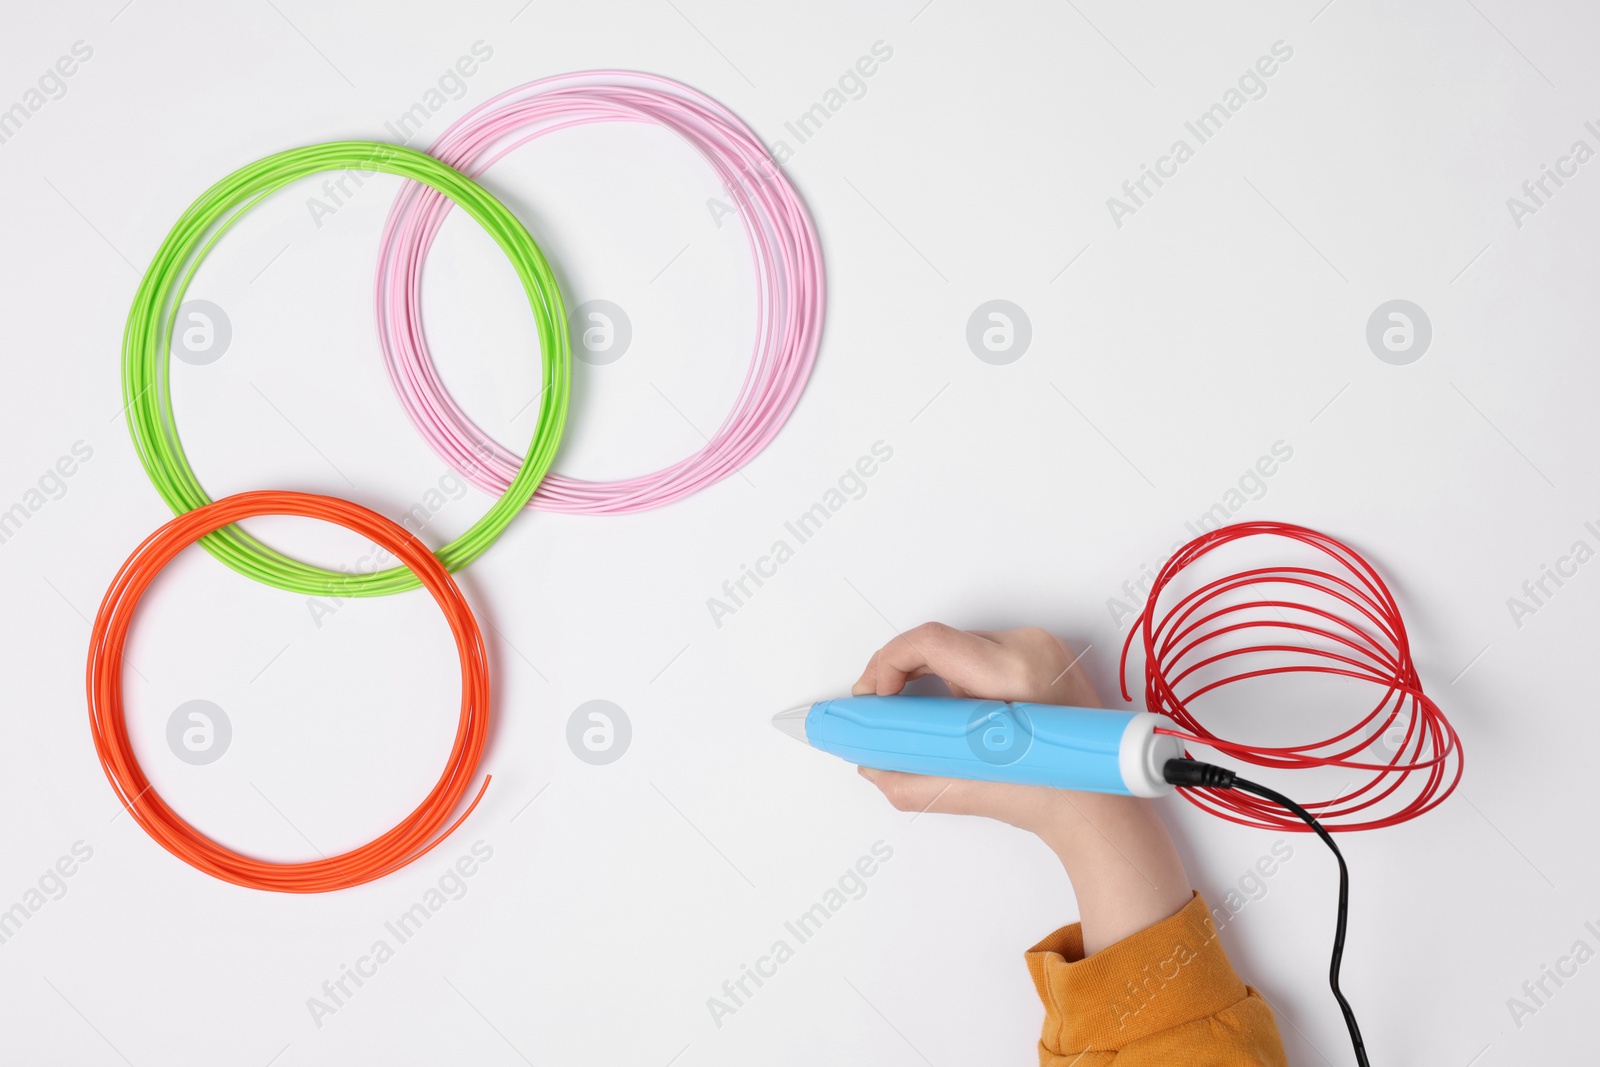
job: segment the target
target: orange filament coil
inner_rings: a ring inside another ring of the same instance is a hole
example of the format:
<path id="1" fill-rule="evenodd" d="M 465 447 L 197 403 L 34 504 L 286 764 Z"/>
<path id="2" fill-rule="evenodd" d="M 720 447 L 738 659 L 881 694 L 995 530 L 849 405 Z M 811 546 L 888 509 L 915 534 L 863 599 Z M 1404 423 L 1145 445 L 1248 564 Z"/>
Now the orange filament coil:
<path id="1" fill-rule="evenodd" d="M 100 762 L 118 797 L 139 825 L 167 851 L 204 873 L 241 886 L 275 892 L 316 893 L 352 887 L 387 875 L 424 855 L 457 828 L 475 808 L 489 782 L 488 776 L 461 817 L 449 820 L 470 787 L 487 740 L 491 686 L 481 633 L 468 603 L 448 571 L 423 544 L 397 523 L 357 504 L 331 497 L 279 491 L 241 493 L 210 503 L 171 520 L 146 539 L 123 564 L 102 601 L 92 632 L 86 679 L 91 728 Z M 368 538 L 388 550 L 419 578 L 443 610 L 456 642 L 462 670 L 460 720 L 451 752 L 440 778 L 421 803 L 389 831 L 366 844 L 337 856 L 299 863 L 271 863 L 244 856 L 211 840 L 179 815 L 155 792 L 133 753 L 124 715 L 121 670 L 127 635 L 139 601 L 151 582 L 178 553 L 205 535 L 244 518 L 271 514 L 307 517 L 332 522 Z"/>

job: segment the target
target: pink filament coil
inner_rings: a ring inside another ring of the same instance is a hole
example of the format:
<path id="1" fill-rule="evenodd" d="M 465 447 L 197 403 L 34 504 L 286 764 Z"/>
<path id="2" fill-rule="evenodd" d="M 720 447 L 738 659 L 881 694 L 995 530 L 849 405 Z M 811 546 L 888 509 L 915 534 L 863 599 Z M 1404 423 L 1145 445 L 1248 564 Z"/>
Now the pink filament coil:
<path id="1" fill-rule="evenodd" d="M 610 483 L 547 474 L 529 506 L 566 513 L 613 514 L 642 511 L 674 502 L 735 473 L 770 443 L 796 405 L 814 364 L 824 319 L 825 287 L 820 245 L 809 212 L 760 139 L 733 113 L 707 96 L 670 79 L 635 72 L 597 71 L 546 78 L 508 91 L 476 107 L 444 132 L 429 153 L 475 179 L 510 152 L 546 134 L 594 122 L 658 123 L 684 138 L 711 165 L 743 222 L 755 270 L 758 324 L 751 359 L 734 407 L 700 451 L 651 473 Z M 523 460 L 480 429 L 450 396 L 428 351 L 421 315 L 421 281 L 424 259 L 453 203 L 421 183 L 408 182 L 396 198 L 383 232 L 375 288 L 379 339 L 388 374 L 409 416 L 438 455 L 473 484 L 491 494 L 503 494 Z"/>

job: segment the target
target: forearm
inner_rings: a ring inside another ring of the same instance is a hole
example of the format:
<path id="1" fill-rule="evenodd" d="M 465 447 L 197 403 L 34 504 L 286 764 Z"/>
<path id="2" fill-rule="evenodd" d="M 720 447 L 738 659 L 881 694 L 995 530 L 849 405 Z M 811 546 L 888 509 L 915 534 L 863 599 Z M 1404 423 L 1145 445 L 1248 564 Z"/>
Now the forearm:
<path id="1" fill-rule="evenodd" d="M 1034 829 L 1059 858 L 1071 882 L 1078 903 L 1085 955 L 1091 954 L 1174 915 L 1191 901 L 1192 888 L 1177 852 L 1151 801 L 1131 797 L 1057 791 L 1058 802 L 1048 824 Z"/>

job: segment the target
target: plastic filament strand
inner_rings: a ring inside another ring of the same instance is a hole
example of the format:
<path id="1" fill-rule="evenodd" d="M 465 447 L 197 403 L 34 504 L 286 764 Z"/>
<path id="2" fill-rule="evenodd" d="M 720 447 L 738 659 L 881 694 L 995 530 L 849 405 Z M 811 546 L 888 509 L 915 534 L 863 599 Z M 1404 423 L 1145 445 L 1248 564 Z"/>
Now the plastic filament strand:
<path id="1" fill-rule="evenodd" d="M 699 452 L 651 473 L 615 482 L 593 482 L 549 474 L 533 498 L 534 506 L 555 511 L 592 514 L 636 512 L 679 500 L 740 470 L 776 435 L 799 399 L 815 359 L 824 317 L 824 275 L 820 247 L 812 220 L 799 197 L 760 140 L 740 119 L 716 101 L 678 82 L 638 72 L 598 71 L 544 79 L 506 92 L 473 109 L 444 132 L 429 152 L 475 178 L 519 147 L 547 134 L 594 122 L 656 123 L 679 135 L 702 155 L 730 196 L 744 226 L 756 274 L 757 328 L 751 360 L 734 407 Z M 451 203 L 431 189 L 409 184 L 397 197 L 384 232 L 376 281 L 377 322 L 389 375 L 410 417 L 438 455 L 473 484 L 491 493 L 503 493 L 517 471 L 518 458 L 478 427 L 450 396 L 429 353 L 422 324 L 421 278 L 424 260 Z"/>
<path id="2" fill-rule="evenodd" d="M 102 767 L 122 803 L 142 828 L 168 852 L 206 874 L 244 887 L 281 892 L 312 893 L 347 888 L 379 878 L 426 854 L 469 815 L 488 784 L 487 777 L 466 811 L 451 821 L 474 776 L 487 739 L 490 709 L 490 682 L 484 647 L 475 617 L 450 574 L 420 541 L 394 522 L 363 507 L 335 498 L 270 490 L 231 496 L 188 512 L 166 523 L 135 550 L 115 577 L 102 602 L 92 632 L 86 678 L 91 729 Z M 250 858 L 213 841 L 187 822 L 154 790 L 135 757 L 124 714 L 122 684 L 123 651 L 139 599 L 160 572 L 179 552 L 206 534 L 244 518 L 266 514 L 302 516 L 336 523 L 382 544 L 413 571 L 444 611 L 458 650 L 462 673 L 460 718 L 454 744 L 439 779 L 421 803 L 397 825 L 369 843 L 339 855 L 302 863 L 272 863 Z"/>
<path id="3" fill-rule="evenodd" d="M 570 361 L 564 309 L 553 271 L 521 222 L 493 196 L 452 168 L 412 149 L 376 143 L 353 141 L 314 145 L 278 153 L 242 168 L 213 185 L 184 212 L 158 250 L 135 295 L 124 334 L 123 385 L 131 435 L 145 470 L 175 515 L 211 502 L 184 453 L 174 418 L 169 379 L 171 341 L 178 309 L 197 269 L 215 243 L 252 208 L 271 193 L 300 178 L 323 171 L 385 172 L 413 179 L 458 203 L 488 232 L 512 262 L 531 304 L 543 354 L 543 381 L 537 427 L 525 457 L 511 460 L 499 500 L 462 536 L 439 550 L 439 558 L 453 571 L 481 556 L 526 504 L 553 459 L 564 428 L 569 396 Z M 372 573 L 345 573 L 309 565 L 272 549 L 238 527 L 229 526 L 204 536 L 200 544 L 232 569 L 267 584 L 309 595 L 370 596 L 417 588 L 417 577 L 401 565 Z"/>
<path id="4" fill-rule="evenodd" d="M 1167 716 L 1178 729 L 1162 731 L 1253 765 L 1281 769 L 1336 767 L 1350 771 L 1351 781 L 1334 799 L 1303 803 L 1329 830 L 1365 830 L 1400 823 L 1435 808 L 1455 789 L 1463 769 L 1459 737 L 1437 705 L 1424 693 L 1396 600 L 1375 569 L 1355 551 L 1319 531 L 1283 523 L 1259 522 L 1227 526 L 1196 538 L 1177 550 L 1155 578 L 1145 608 L 1123 644 L 1121 667 L 1123 696 L 1126 700 L 1129 651 L 1137 640 L 1145 657 L 1145 699 L 1148 710 Z M 1279 747 L 1246 744 L 1218 736 L 1200 722 L 1199 709 L 1207 697 L 1220 702 L 1230 687 L 1252 679 L 1289 674 L 1312 674 L 1366 683 L 1379 694 L 1375 705 L 1358 720 L 1332 737 Z M 1325 555 L 1330 567 L 1270 566 L 1223 574 L 1180 596 L 1172 587 L 1182 574 L 1216 548 L 1254 536 L 1289 539 Z M 1309 829 L 1271 802 L 1245 792 L 1196 788 L 1182 791 L 1197 807 L 1243 825 L 1293 832 Z"/>

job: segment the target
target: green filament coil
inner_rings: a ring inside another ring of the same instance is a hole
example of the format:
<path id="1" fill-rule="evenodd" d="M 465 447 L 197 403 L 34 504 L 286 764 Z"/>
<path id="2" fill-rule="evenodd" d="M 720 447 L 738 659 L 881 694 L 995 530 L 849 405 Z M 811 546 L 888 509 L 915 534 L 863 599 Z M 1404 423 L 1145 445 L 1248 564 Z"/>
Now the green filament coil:
<path id="1" fill-rule="evenodd" d="M 470 529 L 435 553 L 447 569 L 453 572 L 480 556 L 528 503 L 554 459 L 565 424 L 570 390 L 570 351 L 564 306 L 553 271 L 526 228 L 509 209 L 467 176 L 428 155 L 404 147 L 364 141 L 340 141 L 303 147 L 274 154 L 236 171 L 212 186 L 185 211 L 159 248 L 135 295 L 123 338 L 123 390 L 130 432 L 146 472 L 174 514 L 184 514 L 211 502 L 183 451 L 173 412 L 170 389 L 170 349 L 179 307 L 198 267 L 215 244 L 246 212 L 272 193 L 301 178 L 325 171 L 384 172 L 422 183 L 449 197 L 489 233 L 511 261 L 527 294 L 535 318 L 542 357 L 542 379 L 537 426 L 522 465 L 505 492 Z M 376 596 L 418 588 L 419 578 L 403 565 L 363 574 L 329 570 L 299 561 L 271 548 L 234 523 L 206 535 L 198 542 L 215 557 L 241 574 L 283 589 L 308 595 Z"/>

